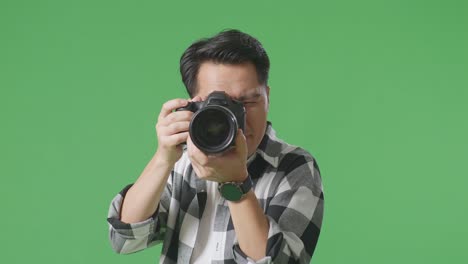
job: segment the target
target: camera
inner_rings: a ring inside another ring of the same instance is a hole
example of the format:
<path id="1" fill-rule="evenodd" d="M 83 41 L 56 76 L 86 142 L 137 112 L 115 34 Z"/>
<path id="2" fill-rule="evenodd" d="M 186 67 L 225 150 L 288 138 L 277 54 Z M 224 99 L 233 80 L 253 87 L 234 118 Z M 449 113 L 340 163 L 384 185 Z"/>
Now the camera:
<path id="1" fill-rule="evenodd" d="M 176 111 L 190 111 L 194 112 L 189 127 L 189 134 L 192 141 L 200 150 L 206 153 L 220 153 L 234 146 L 238 128 L 244 132 L 245 126 L 245 109 L 242 102 L 232 99 L 224 92 L 220 91 L 215 91 L 210 93 L 205 101 L 197 102 L 190 102 L 184 107 L 176 109 Z"/>

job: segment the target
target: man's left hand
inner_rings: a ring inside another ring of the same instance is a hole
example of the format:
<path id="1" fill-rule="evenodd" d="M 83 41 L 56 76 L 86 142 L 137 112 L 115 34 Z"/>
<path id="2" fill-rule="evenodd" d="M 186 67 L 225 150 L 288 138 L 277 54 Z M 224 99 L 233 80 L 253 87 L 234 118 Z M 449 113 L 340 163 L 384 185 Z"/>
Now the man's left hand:
<path id="1" fill-rule="evenodd" d="M 246 139 L 241 129 L 238 129 L 234 147 L 220 154 L 206 154 L 197 148 L 188 136 L 187 141 L 187 147 L 188 155 L 192 163 L 194 169 L 198 177 L 205 180 L 220 182 L 242 182 L 248 177 L 247 166 L 247 146 Z"/>

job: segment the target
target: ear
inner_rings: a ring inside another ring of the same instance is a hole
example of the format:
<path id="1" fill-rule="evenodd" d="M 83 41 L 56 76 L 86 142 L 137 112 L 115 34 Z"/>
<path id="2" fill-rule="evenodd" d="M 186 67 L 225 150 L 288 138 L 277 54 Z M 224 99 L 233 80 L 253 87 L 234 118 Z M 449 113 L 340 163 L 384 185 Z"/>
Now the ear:
<path id="1" fill-rule="evenodd" d="M 270 88 L 271 87 L 267 86 L 264 88 L 266 89 L 267 101 L 267 110 L 269 110 L 270 99 L 269 98 L 270 92 Z"/>

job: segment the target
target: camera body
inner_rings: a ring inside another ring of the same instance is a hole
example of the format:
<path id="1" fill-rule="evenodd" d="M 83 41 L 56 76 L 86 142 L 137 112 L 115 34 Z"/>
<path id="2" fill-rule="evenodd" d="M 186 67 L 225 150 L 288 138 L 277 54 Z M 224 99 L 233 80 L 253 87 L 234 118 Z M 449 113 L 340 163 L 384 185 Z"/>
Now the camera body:
<path id="1" fill-rule="evenodd" d="M 232 99 L 224 92 L 220 91 L 215 91 L 208 95 L 206 101 L 196 102 L 189 102 L 187 106 L 175 110 L 178 111 L 189 111 L 194 112 L 189 127 L 189 134 L 192 141 L 200 150 L 206 153 L 220 153 L 234 146 L 238 128 L 244 132 L 246 111 L 242 102 Z"/>

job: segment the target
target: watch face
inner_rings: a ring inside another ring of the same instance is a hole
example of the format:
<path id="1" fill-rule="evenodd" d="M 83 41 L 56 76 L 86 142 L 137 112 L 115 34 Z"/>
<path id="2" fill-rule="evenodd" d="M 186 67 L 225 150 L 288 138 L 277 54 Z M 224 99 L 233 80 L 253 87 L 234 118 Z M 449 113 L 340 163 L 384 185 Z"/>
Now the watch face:
<path id="1" fill-rule="evenodd" d="M 241 199 L 243 194 L 239 187 L 233 184 L 225 184 L 220 187 L 220 191 L 223 197 L 228 200 L 231 201 L 237 201 Z"/>

